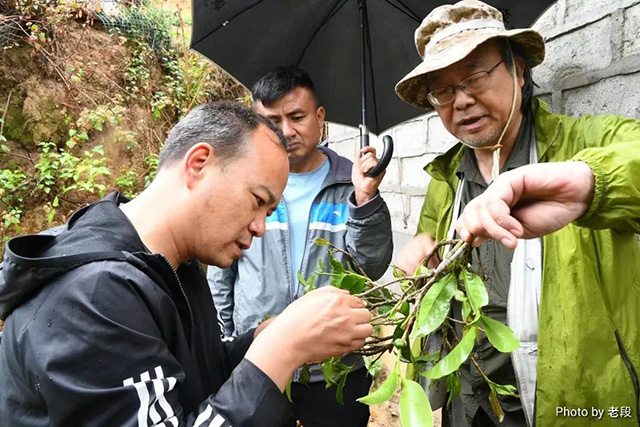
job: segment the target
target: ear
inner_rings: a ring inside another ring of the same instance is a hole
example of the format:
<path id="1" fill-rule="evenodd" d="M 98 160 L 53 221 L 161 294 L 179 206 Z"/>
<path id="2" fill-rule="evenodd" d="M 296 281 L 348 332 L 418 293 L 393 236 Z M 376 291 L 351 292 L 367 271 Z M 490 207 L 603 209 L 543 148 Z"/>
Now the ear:
<path id="1" fill-rule="evenodd" d="M 203 143 L 198 143 L 191 147 L 185 155 L 183 161 L 183 170 L 187 187 L 191 189 L 203 178 L 203 171 L 206 166 L 215 162 L 215 156 L 212 148 L 209 144 Z"/>
<path id="2" fill-rule="evenodd" d="M 316 117 L 319 125 L 321 129 L 323 128 L 324 124 L 325 112 L 326 114 L 324 107 L 320 106 L 317 109 L 316 113 Z"/>

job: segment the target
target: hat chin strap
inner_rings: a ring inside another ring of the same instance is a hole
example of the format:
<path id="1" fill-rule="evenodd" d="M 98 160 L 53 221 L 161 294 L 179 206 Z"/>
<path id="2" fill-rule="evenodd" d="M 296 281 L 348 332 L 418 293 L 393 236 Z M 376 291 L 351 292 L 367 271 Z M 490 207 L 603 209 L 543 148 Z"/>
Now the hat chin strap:
<path id="1" fill-rule="evenodd" d="M 511 65 L 511 73 L 514 85 L 512 105 L 506 124 L 496 144 L 491 148 L 493 151 L 493 163 L 491 172 L 492 182 L 498 178 L 500 171 L 500 154 L 502 146 L 501 143 L 506 132 L 509 127 L 515 112 L 518 90 L 516 67 L 509 41 L 507 43 L 510 55 Z"/>

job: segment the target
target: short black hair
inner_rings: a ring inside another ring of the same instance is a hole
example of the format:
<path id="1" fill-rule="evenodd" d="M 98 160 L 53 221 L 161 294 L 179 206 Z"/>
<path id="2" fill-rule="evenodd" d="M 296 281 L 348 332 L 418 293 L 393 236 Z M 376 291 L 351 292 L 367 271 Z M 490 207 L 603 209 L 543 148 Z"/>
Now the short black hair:
<path id="1" fill-rule="evenodd" d="M 261 77 L 254 85 L 252 89 L 252 95 L 254 102 L 261 102 L 264 106 L 269 106 L 273 104 L 286 94 L 299 87 L 305 88 L 310 91 L 316 103 L 316 107 L 320 105 L 317 93 L 314 84 L 309 75 L 306 71 L 293 65 L 279 67 Z"/>
<path id="2" fill-rule="evenodd" d="M 509 71 L 512 71 L 512 67 L 511 54 L 513 54 L 513 59 L 522 61 L 524 65 L 524 70 L 523 74 L 524 80 L 524 85 L 522 88 L 522 96 L 521 111 L 524 115 L 530 112 L 533 100 L 534 83 L 533 80 L 531 67 L 523 50 L 519 44 L 510 42 L 508 38 L 502 38 L 500 48 L 501 56 Z"/>
<path id="3" fill-rule="evenodd" d="M 198 143 L 207 143 L 212 147 L 216 156 L 223 164 L 242 155 L 250 139 L 251 134 L 261 125 L 265 125 L 276 134 L 282 146 L 286 148 L 287 142 L 282 133 L 272 121 L 238 102 L 226 101 L 218 101 L 203 104 L 193 109 L 173 127 L 168 136 L 160 154 L 159 169 L 173 164 L 182 159 L 191 147 Z"/>

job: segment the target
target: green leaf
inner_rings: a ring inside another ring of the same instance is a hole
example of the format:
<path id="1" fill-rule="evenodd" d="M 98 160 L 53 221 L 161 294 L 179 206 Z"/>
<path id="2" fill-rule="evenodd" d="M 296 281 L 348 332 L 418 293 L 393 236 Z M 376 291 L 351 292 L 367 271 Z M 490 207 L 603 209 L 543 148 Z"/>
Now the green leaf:
<path id="1" fill-rule="evenodd" d="M 393 339 L 399 339 L 403 336 L 404 330 L 401 325 L 397 325 L 395 329 L 393 335 Z"/>
<path id="2" fill-rule="evenodd" d="M 459 289 L 456 289 L 454 296 L 455 299 L 460 302 L 464 302 L 468 300 L 464 293 Z"/>
<path id="3" fill-rule="evenodd" d="M 420 304 L 416 325 L 413 330 L 411 336 L 414 339 L 425 336 L 438 328 L 446 318 L 450 309 L 450 301 L 454 294 L 457 288 L 457 279 L 455 275 L 449 273 L 436 282 L 427 292 Z"/>
<path id="4" fill-rule="evenodd" d="M 1 146 L 0 144 L 0 149 L 4 152 L 9 153 L 11 151 L 9 146 L 8 146 L 4 144 L 2 144 Z"/>
<path id="5" fill-rule="evenodd" d="M 287 397 L 289 401 L 290 402 L 292 403 L 291 391 L 292 383 L 292 379 L 290 379 L 286 386 L 285 391 Z"/>
<path id="6" fill-rule="evenodd" d="M 400 355 L 400 360 L 405 363 L 412 363 L 411 361 L 412 357 L 411 350 L 408 344 L 406 344 L 402 347 L 399 347 Z"/>
<path id="7" fill-rule="evenodd" d="M 378 313 L 382 315 L 386 315 L 390 312 L 393 307 L 393 306 L 389 304 L 390 305 L 385 305 L 378 307 Z"/>
<path id="8" fill-rule="evenodd" d="M 52 204 L 53 207 L 58 207 L 59 205 L 59 201 L 58 196 L 56 196 L 53 201 Z"/>
<path id="9" fill-rule="evenodd" d="M 65 145 L 70 149 L 74 148 L 76 146 L 76 142 L 75 142 L 72 140 L 68 140 Z"/>
<path id="10" fill-rule="evenodd" d="M 410 306 L 409 304 L 406 300 L 400 307 L 398 311 L 405 316 L 409 316 Z"/>
<path id="11" fill-rule="evenodd" d="M 391 398 L 396 391 L 398 386 L 399 378 L 399 374 L 397 370 L 397 366 L 393 369 L 389 376 L 375 391 L 370 393 L 366 396 L 359 398 L 358 402 L 368 405 L 377 405 L 382 403 L 386 401 Z"/>
<path id="12" fill-rule="evenodd" d="M 410 342 L 410 349 L 408 357 L 410 362 L 406 369 L 404 378 L 412 380 L 416 378 L 417 374 L 424 368 L 424 362 L 420 362 L 416 360 L 421 354 L 424 347 L 423 338 L 419 338 L 414 341 Z"/>
<path id="13" fill-rule="evenodd" d="M 466 321 L 470 321 L 470 320 L 474 323 L 478 320 L 476 319 L 470 319 L 470 317 L 472 313 L 471 305 L 469 303 L 467 299 L 466 301 L 462 302 L 462 319 Z"/>
<path id="14" fill-rule="evenodd" d="M 315 279 L 317 276 L 314 272 L 309 279 L 308 284 L 308 288 L 306 291 L 308 292 L 314 289 L 315 289 Z"/>
<path id="15" fill-rule="evenodd" d="M 433 427 L 433 419 L 431 406 L 424 390 L 417 382 L 405 379 L 402 379 L 402 389 L 400 395 L 400 418 L 403 427 Z"/>
<path id="16" fill-rule="evenodd" d="M 393 298 L 393 296 L 389 290 L 385 288 L 381 288 L 380 291 L 385 299 L 389 300 Z"/>
<path id="17" fill-rule="evenodd" d="M 340 378 L 340 379 L 337 385 L 336 395 L 336 399 L 339 404 L 344 405 L 343 394 L 343 390 L 346 383 L 347 377 L 348 372 L 345 372 Z"/>
<path id="18" fill-rule="evenodd" d="M 338 274 L 342 274 L 345 272 L 343 264 L 332 256 L 330 254 L 329 259 L 330 265 L 334 273 Z"/>
<path id="19" fill-rule="evenodd" d="M 304 294 L 305 294 L 315 289 L 314 283 L 316 275 L 315 273 L 310 276 L 308 281 L 305 281 L 301 274 L 301 270 L 298 270 L 297 274 L 299 282 L 302 284 L 304 290 Z"/>
<path id="20" fill-rule="evenodd" d="M 341 280 L 339 288 L 349 291 L 352 294 L 357 294 L 361 293 L 364 289 L 366 285 L 366 278 L 362 276 L 352 273 L 347 273 Z"/>
<path id="21" fill-rule="evenodd" d="M 298 382 L 303 385 L 308 385 L 310 381 L 311 376 L 310 371 L 310 366 L 306 364 L 302 367 L 300 374 Z"/>
<path id="22" fill-rule="evenodd" d="M 333 359 L 328 359 L 330 360 L 325 360 L 322 364 L 323 378 L 324 376 L 325 382 L 329 385 L 335 385 L 334 376 L 334 370 L 331 361 Z"/>
<path id="23" fill-rule="evenodd" d="M 393 342 L 394 347 L 398 349 L 402 349 L 408 346 L 408 344 L 401 338 L 395 338 Z"/>
<path id="24" fill-rule="evenodd" d="M 447 376 L 446 385 L 449 395 L 447 403 L 447 408 L 449 408 L 453 399 L 459 395 L 461 391 L 461 383 L 456 373 L 452 373 Z"/>
<path id="25" fill-rule="evenodd" d="M 428 273 L 429 271 L 428 267 L 425 266 L 421 264 L 422 265 L 419 265 L 414 274 L 415 275 L 424 275 Z"/>
<path id="26" fill-rule="evenodd" d="M 489 300 L 485 284 L 479 276 L 469 271 L 465 271 L 463 278 L 467 296 L 474 314 L 477 316 L 480 309 L 488 304 Z"/>
<path id="27" fill-rule="evenodd" d="M 320 238 L 316 238 L 315 240 L 315 244 L 319 246 L 330 246 L 330 242 L 324 239 Z"/>
<path id="28" fill-rule="evenodd" d="M 468 329 L 459 343 L 453 349 L 432 368 L 421 375 L 431 379 L 437 379 L 449 374 L 457 370 L 463 362 L 467 359 L 473 348 L 478 329 L 475 324 Z"/>
<path id="29" fill-rule="evenodd" d="M 55 209 L 52 209 L 49 213 L 47 217 L 48 223 L 51 223 L 53 221 L 56 211 Z"/>
<path id="30" fill-rule="evenodd" d="M 493 346 L 499 351 L 505 353 L 513 352 L 515 350 L 520 346 L 519 340 L 515 336 L 514 332 L 507 326 L 486 316 L 481 316 L 482 321 L 486 335 Z"/>
<path id="31" fill-rule="evenodd" d="M 492 387 L 489 397 L 490 402 L 493 410 L 499 421 L 500 422 L 502 422 L 504 418 L 504 413 L 500 405 L 499 401 L 498 396 L 495 390 Z"/>
<path id="32" fill-rule="evenodd" d="M 394 278 L 398 278 L 406 276 L 405 275 L 404 271 L 395 266 L 392 266 L 392 271 Z"/>
<path id="33" fill-rule="evenodd" d="M 301 270 L 297 270 L 297 278 L 299 283 L 305 288 L 307 287 L 308 283 L 304 278 L 301 273 Z"/>
<path id="34" fill-rule="evenodd" d="M 440 352 L 436 350 L 436 352 L 423 355 L 414 358 L 414 362 L 424 363 L 436 361 L 440 356 Z"/>
<path id="35" fill-rule="evenodd" d="M 489 385 L 491 389 L 495 390 L 497 394 L 503 395 L 507 395 L 512 396 L 518 398 L 520 397 L 518 393 L 516 388 L 512 385 L 503 385 L 495 383 L 492 381 L 485 378 Z"/>

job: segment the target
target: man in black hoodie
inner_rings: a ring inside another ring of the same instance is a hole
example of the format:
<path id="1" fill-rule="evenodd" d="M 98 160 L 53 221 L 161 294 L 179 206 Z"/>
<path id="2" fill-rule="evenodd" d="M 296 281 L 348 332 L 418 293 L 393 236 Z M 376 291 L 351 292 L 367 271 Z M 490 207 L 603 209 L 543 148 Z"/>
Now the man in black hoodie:
<path id="1" fill-rule="evenodd" d="M 371 334 L 370 315 L 360 300 L 336 289 L 318 289 L 299 299 L 273 321 L 231 341 L 222 341 L 216 313 L 200 262 L 227 268 L 251 243 L 252 237 L 264 234 L 266 217 L 277 206 L 288 177 L 287 158 L 283 137 L 271 123 L 247 108 L 234 103 L 211 103 L 194 109 L 172 129 L 160 158 L 159 173 L 151 185 L 131 201 L 116 193 L 75 213 L 67 224 L 44 234 L 14 238 L 8 243 L 0 273 L 0 318 L 6 320 L 0 351 L 0 426 L 55 426 L 84 425 L 142 426 L 154 425 L 279 426 L 292 415 L 283 391 L 294 370 L 302 364 L 353 351 Z"/>

